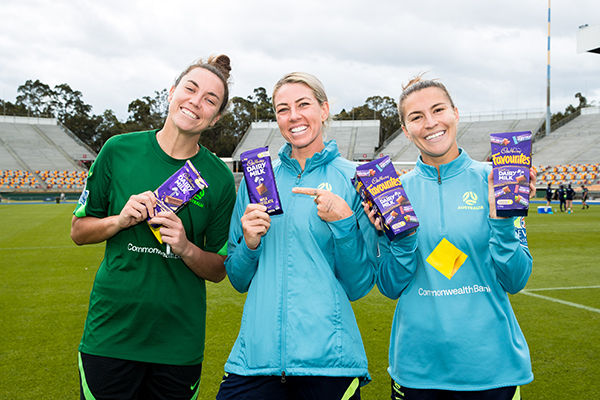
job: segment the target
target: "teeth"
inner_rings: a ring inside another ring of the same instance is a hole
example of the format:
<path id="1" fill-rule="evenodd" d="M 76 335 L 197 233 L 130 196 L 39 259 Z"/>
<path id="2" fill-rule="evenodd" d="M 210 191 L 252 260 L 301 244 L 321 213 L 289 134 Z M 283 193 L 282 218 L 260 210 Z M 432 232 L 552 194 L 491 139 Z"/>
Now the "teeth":
<path id="1" fill-rule="evenodd" d="M 198 116 L 190 111 L 184 108 L 181 109 L 181 110 L 183 113 L 191 118 L 198 119 Z"/>
<path id="2" fill-rule="evenodd" d="M 445 131 L 441 131 L 434 134 L 430 135 L 426 137 L 426 140 L 432 140 L 437 138 L 440 137 L 445 134 Z"/>
<path id="3" fill-rule="evenodd" d="M 303 131 L 307 129 L 307 126 L 299 126 L 301 127 L 296 127 L 291 129 L 292 134 L 293 133 L 297 133 Z"/>

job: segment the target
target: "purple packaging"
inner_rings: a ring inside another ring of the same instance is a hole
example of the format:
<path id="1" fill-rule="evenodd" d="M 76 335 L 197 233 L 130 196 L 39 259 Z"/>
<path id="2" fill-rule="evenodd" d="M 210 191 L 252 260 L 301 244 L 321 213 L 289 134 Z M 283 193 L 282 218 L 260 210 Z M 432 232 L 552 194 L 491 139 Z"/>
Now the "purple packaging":
<path id="1" fill-rule="evenodd" d="M 243 152 L 240 156 L 249 197 L 251 203 L 264 205 L 267 209 L 267 213 L 271 215 L 283 214 L 281 203 L 277 188 L 268 147 L 262 147 Z"/>
<path id="2" fill-rule="evenodd" d="M 530 191 L 529 186 L 531 162 L 531 145 L 532 135 L 530 131 L 524 132 L 500 133 L 490 134 L 492 153 L 494 192 L 496 204 L 497 215 L 501 217 L 520 216 L 527 216 L 529 205 L 529 197 Z"/>
<path id="3" fill-rule="evenodd" d="M 351 181 L 361 198 L 372 208 L 376 210 L 376 215 L 382 222 L 384 232 L 391 241 L 397 236 L 419 226 L 419 223 L 412 206 L 400 181 L 398 174 L 390 160 L 389 155 L 385 157 L 357 166 L 355 176 Z"/>
<path id="4" fill-rule="evenodd" d="M 189 160 L 187 160 L 183 167 L 178 170 L 153 192 L 156 198 L 155 214 L 164 211 L 171 211 L 176 213 L 196 195 L 201 190 L 209 186 Z M 159 230 L 161 225 L 149 224 L 150 228 L 161 244 L 162 240 Z"/>

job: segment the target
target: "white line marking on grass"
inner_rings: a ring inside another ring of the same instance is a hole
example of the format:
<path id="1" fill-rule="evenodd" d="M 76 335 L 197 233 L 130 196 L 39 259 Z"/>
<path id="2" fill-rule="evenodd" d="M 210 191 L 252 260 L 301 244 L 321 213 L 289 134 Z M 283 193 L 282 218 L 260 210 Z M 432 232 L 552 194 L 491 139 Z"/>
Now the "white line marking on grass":
<path id="1" fill-rule="evenodd" d="M 52 249 L 67 248 L 74 249 L 81 248 L 81 246 L 71 245 L 67 246 L 46 246 L 26 247 L 2 248 L 0 248 L 0 251 L 4 251 L 23 250 L 31 250 L 48 249 Z"/>
<path id="2" fill-rule="evenodd" d="M 596 286 L 586 286 L 570 287 L 566 287 L 546 288 L 540 288 L 524 289 L 529 292 L 536 291 L 544 291 L 561 290 L 582 289 L 595 289 L 600 288 L 600 284 Z"/>
<path id="3" fill-rule="evenodd" d="M 600 313 L 600 309 L 598 309 L 566 301 L 553 298 L 537 294 L 531 293 L 527 290 L 522 290 L 520 293 L 530 296 L 539 298 L 566 305 L 582 309 L 593 312 Z"/>

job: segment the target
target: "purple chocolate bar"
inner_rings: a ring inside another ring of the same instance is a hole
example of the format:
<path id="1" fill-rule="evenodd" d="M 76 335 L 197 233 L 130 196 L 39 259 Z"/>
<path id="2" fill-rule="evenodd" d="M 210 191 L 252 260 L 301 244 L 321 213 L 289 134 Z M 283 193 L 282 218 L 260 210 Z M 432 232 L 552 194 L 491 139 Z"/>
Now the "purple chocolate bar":
<path id="1" fill-rule="evenodd" d="M 262 147 L 244 152 L 240 155 L 246 184 L 251 203 L 261 204 L 267 207 L 267 213 L 271 215 L 275 215 L 283 213 L 274 175 L 269 152 L 267 147 Z"/>
<path id="2" fill-rule="evenodd" d="M 187 160 L 183 167 L 178 170 L 153 192 L 156 198 L 155 214 L 164 211 L 171 211 L 176 213 L 184 206 L 200 191 L 209 186 L 191 162 Z M 162 239 L 159 231 L 160 225 L 147 223 L 156 237 L 162 244 Z"/>
<path id="3" fill-rule="evenodd" d="M 515 216 L 526 216 L 529 208 L 529 172 L 531 165 L 531 132 L 514 132 L 510 133 L 499 133 L 490 135 L 492 154 L 494 185 L 494 192 L 496 199 L 496 205 L 497 215 L 502 217 Z"/>

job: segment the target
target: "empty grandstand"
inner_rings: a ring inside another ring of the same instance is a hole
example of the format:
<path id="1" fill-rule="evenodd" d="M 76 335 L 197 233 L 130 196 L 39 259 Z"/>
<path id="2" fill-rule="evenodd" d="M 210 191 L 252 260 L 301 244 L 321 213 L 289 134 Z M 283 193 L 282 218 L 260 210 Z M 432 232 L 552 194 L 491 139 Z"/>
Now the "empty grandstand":
<path id="1" fill-rule="evenodd" d="M 342 121 L 331 121 L 325 135 L 325 140 L 335 139 L 342 156 L 350 160 L 373 160 L 375 157 L 375 150 L 378 145 L 380 129 L 380 122 L 377 120 L 359 120 L 357 121 L 346 120 Z M 253 122 L 241 141 L 236 148 L 232 156 L 234 161 L 239 161 L 241 153 L 255 148 L 269 146 L 272 159 L 278 158 L 277 152 L 285 142 L 275 121 L 268 122 Z"/>
<path id="2" fill-rule="evenodd" d="M 60 125 L 56 119 L 48 118 L 39 118 L 0 116 L 0 190 L 5 193 L 19 191 L 81 191 L 87 175 L 87 165 L 95 159 L 96 154 L 71 133 Z"/>

